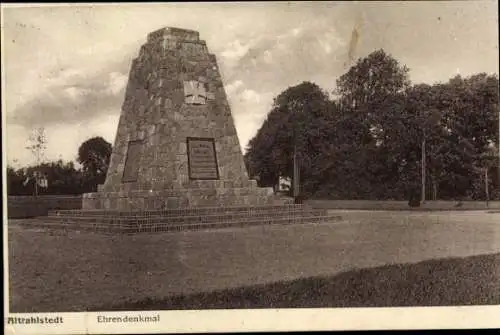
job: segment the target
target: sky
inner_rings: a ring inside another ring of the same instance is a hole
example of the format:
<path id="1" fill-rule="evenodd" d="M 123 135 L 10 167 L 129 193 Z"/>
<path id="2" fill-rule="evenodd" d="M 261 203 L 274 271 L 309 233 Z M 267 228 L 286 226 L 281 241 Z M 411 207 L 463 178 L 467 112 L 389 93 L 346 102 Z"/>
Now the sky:
<path id="1" fill-rule="evenodd" d="M 4 127 L 4 151 L 9 164 L 18 167 L 34 164 L 34 157 L 26 148 L 34 129 L 44 127 L 47 141 L 45 160 L 75 160 L 79 144 L 92 137 L 100 135 L 113 145 L 131 62 L 145 42 L 148 33 L 166 26 L 197 30 L 211 52 L 216 54 L 242 148 L 256 133 L 272 106 L 273 98 L 288 87 L 307 81 L 314 82 L 328 92 L 334 91 L 336 79 L 346 72 L 354 61 L 378 49 L 382 49 L 410 68 L 410 78 L 413 83 L 428 83 L 443 82 L 458 74 L 465 76 L 481 72 L 499 73 L 498 31 L 498 1 L 481 1 L 369 2 L 299 2 L 208 3 L 56 5 L 2 5 L 2 112 Z"/>

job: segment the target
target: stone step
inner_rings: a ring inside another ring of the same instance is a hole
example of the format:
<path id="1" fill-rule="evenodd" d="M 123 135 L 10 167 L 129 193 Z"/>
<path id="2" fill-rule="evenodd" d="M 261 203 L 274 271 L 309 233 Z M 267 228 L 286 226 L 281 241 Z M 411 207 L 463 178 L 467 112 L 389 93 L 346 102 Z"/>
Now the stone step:
<path id="1" fill-rule="evenodd" d="M 148 188 L 144 189 L 120 190 L 109 192 L 100 192 L 86 193 L 85 197 L 123 198 L 125 197 L 136 198 L 143 198 L 158 197 L 162 198 L 175 197 L 181 197 L 189 193 L 192 197 L 203 196 L 221 197 L 228 196 L 247 196 L 251 195 L 268 196 L 274 195 L 272 188 L 251 187 L 247 186 L 245 187 L 232 187 L 228 188 L 222 187 L 198 187 L 174 189 L 152 189 Z"/>
<path id="2" fill-rule="evenodd" d="M 164 232 L 187 231 L 192 231 L 209 229 L 234 228 L 241 228 L 253 226 L 276 224 L 282 225 L 291 224 L 323 223 L 340 221 L 342 217 L 335 215 L 327 215 L 323 216 L 306 216 L 294 217 L 258 219 L 247 219 L 222 222 L 184 224 L 161 224 L 163 223 L 133 225 L 117 224 L 102 224 L 83 222 L 73 224 L 69 223 L 64 224 L 56 223 L 44 222 L 40 220 L 27 220 L 21 224 L 26 227 L 53 229 L 92 231 L 98 233 L 118 233 L 127 234 Z"/>
<path id="3" fill-rule="evenodd" d="M 198 189 L 186 190 L 134 191 L 118 193 L 92 193 L 84 194 L 82 202 L 83 209 L 94 209 L 124 211 L 155 210 L 189 208 L 228 206 L 257 206 L 282 205 L 293 202 L 289 199 L 278 197 L 269 190 L 258 188 L 253 189 L 247 188 L 235 189 Z"/>
<path id="4" fill-rule="evenodd" d="M 270 209 L 239 209 L 235 210 L 207 211 L 190 210 L 184 211 L 152 211 L 130 212 L 98 212 L 85 210 L 76 212 L 58 211 L 50 212 L 48 216 L 60 218 L 69 217 L 87 217 L 110 218 L 108 217 L 125 218 L 144 219 L 160 217 L 166 218 L 170 218 L 190 216 L 229 216 L 233 215 L 237 216 L 246 215 L 257 215 L 297 213 L 309 212 L 320 213 L 326 213 L 326 209 L 322 209 L 307 207 L 277 207 Z"/>
<path id="5" fill-rule="evenodd" d="M 174 192 L 196 189 L 224 189 L 247 188 L 251 188 L 253 189 L 258 188 L 256 180 L 244 180 L 192 180 L 184 182 L 173 182 L 156 183 L 154 184 L 150 182 L 144 183 L 137 183 L 135 182 L 118 185 L 113 192 L 148 192 L 151 188 L 153 191 L 170 190 Z M 102 192 L 104 190 L 110 190 L 102 185 L 98 185 L 98 192 Z M 259 188 L 262 189 L 273 189 L 271 188 Z"/>
<path id="6" fill-rule="evenodd" d="M 297 217 L 266 219 L 257 219 L 239 220 L 223 222 L 203 223 L 197 223 L 185 225 L 186 224 L 164 225 L 160 224 L 144 225 L 132 227 L 124 227 L 124 233 L 156 232 L 183 231 L 190 231 L 210 229 L 233 228 L 243 228 L 253 226 L 277 224 L 282 225 L 316 223 L 323 223 L 342 220 L 340 216 L 315 216 L 309 217 L 305 216 L 303 217 Z"/>
<path id="7" fill-rule="evenodd" d="M 131 216 L 135 217 L 160 215 L 166 217 L 192 215 L 208 215 L 218 213 L 250 213 L 273 212 L 277 211 L 281 212 L 294 211 L 302 209 L 311 209 L 311 207 L 306 205 L 288 204 L 280 204 L 276 205 L 248 206 L 216 207 L 206 207 L 186 208 L 159 210 L 137 211 L 118 211 L 96 210 L 58 210 L 49 212 L 49 216 L 69 216 L 73 217 L 78 216 Z"/>
<path id="8" fill-rule="evenodd" d="M 143 224 L 167 222 L 170 224 L 179 223 L 185 224 L 194 223 L 219 222 L 230 221 L 235 219 L 250 218 L 259 218 L 264 219 L 285 217 L 312 216 L 321 216 L 326 214 L 325 210 L 312 209 L 306 208 L 302 208 L 294 210 L 265 212 L 238 212 L 220 213 L 199 215 L 165 216 L 160 214 L 129 216 L 99 216 L 95 215 L 85 216 L 81 216 L 61 215 L 63 216 L 51 215 L 43 219 L 52 222 L 87 222 L 108 223 Z"/>

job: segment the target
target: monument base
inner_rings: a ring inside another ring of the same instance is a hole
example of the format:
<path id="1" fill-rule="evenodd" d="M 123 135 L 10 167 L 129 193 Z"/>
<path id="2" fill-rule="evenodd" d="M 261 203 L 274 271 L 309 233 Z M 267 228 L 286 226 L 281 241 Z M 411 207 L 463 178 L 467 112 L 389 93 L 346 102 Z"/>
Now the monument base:
<path id="1" fill-rule="evenodd" d="M 134 190 L 138 185 L 122 184 L 118 190 L 111 192 L 103 190 L 93 193 L 83 194 L 82 210 L 91 210 L 95 209 L 117 211 L 144 211 L 199 207 L 222 207 L 245 206 L 280 205 L 289 203 L 292 199 L 285 199 L 275 195 L 272 188 L 263 188 L 257 187 L 256 182 L 249 180 L 245 182 L 227 181 L 190 181 L 183 184 L 173 184 L 168 188 L 159 190 L 150 185 L 142 185 L 141 190 Z"/>
<path id="2" fill-rule="evenodd" d="M 340 215 L 330 214 L 324 209 L 317 209 L 304 205 L 287 204 L 285 205 L 239 206 L 221 207 L 198 207 L 156 210 L 125 211 L 107 210 L 58 210 L 49 212 L 48 216 L 26 221 L 22 224 L 29 227 L 43 228 L 53 230 L 72 230 L 116 234 L 157 233 L 164 232 L 189 231 L 228 228 L 242 228 L 261 225 L 279 224 L 289 225 L 319 223 L 331 223 L 341 220 Z"/>

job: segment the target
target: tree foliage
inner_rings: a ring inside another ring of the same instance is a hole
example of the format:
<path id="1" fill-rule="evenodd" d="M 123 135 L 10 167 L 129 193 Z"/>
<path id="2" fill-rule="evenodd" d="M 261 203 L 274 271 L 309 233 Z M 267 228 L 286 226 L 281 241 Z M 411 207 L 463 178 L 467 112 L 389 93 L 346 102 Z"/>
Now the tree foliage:
<path id="1" fill-rule="evenodd" d="M 94 137 L 81 144 L 78 150 L 78 162 L 82 164 L 83 169 L 82 170 L 92 185 L 94 190 L 97 190 L 97 185 L 104 183 L 106 177 L 107 169 L 109 165 L 112 148 L 111 144 L 109 143 L 101 137 Z"/>
<path id="2" fill-rule="evenodd" d="M 245 159 L 248 163 L 249 172 L 251 176 L 258 176 L 260 186 L 273 186 L 277 184 L 279 176 L 293 178 L 293 159 L 294 145 L 296 146 L 300 162 L 301 175 L 308 176 L 312 167 L 318 165 L 318 158 L 314 153 L 321 151 L 320 147 L 329 141 L 325 139 L 331 136 L 332 116 L 332 107 L 327 94 L 316 85 L 309 82 L 304 82 L 286 90 L 274 99 L 273 107 L 257 134 L 249 143 Z M 301 178 L 305 180 L 311 180 L 311 178 Z"/>
<path id="3" fill-rule="evenodd" d="M 77 168 L 73 162 L 64 162 L 61 160 L 54 162 L 40 162 L 31 166 L 15 169 L 8 165 L 6 175 L 8 184 L 7 191 L 9 195 L 33 195 L 35 188 L 35 180 L 33 177 L 35 170 L 48 179 L 48 188 L 38 188 L 39 195 L 66 194 L 79 194 L 96 191 L 98 184 L 104 182 L 111 152 L 111 145 L 101 138 L 95 138 L 86 141 L 80 146 L 78 154 L 79 160 L 82 164 L 81 168 Z"/>
<path id="4" fill-rule="evenodd" d="M 498 76 L 481 73 L 465 78 L 457 76 L 444 83 L 410 85 L 408 68 L 382 50 L 378 50 L 359 61 L 337 80 L 335 99 L 329 99 L 320 87 L 309 82 L 288 88 L 276 97 L 271 111 L 254 138 L 250 141 L 245 158 L 251 175 L 259 177 L 261 186 L 276 185 L 278 176 L 292 177 L 293 143 L 298 143 L 301 179 L 301 188 L 307 196 L 343 199 L 407 199 L 410 194 L 420 193 L 422 149 L 425 144 L 427 198 L 445 199 L 462 198 L 484 199 L 486 193 L 484 188 L 485 168 L 489 172 L 491 195 L 500 188 L 498 177 L 498 148 L 494 147 L 498 142 L 499 88 Z"/>
<path id="5" fill-rule="evenodd" d="M 90 191 L 86 181 L 81 171 L 75 168 L 73 162 L 64 162 L 60 159 L 56 162 L 43 163 L 17 170 L 11 167 L 7 167 L 7 177 L 8 185 L 7 190 L 9 195 L 34 195 L 34 185 L 36 181 L 32 177 L 34 171 L 38 171 L 46 177 L 49 182 L 49 188 L 38 188 L 39 195 L 50 194 L 79 194 Z M 27 183 L 24 182 L 29 178 Z"/>
<path id="6" fill-rule="evenodd" d="M 36 163 L 39 164 L 43 160 L 47 142 L 45 131 L 46 130 L 42 127 L 33 130 L 29 138 L 29 145 L 26 147 L 31 153 L 35 159 Z"/>

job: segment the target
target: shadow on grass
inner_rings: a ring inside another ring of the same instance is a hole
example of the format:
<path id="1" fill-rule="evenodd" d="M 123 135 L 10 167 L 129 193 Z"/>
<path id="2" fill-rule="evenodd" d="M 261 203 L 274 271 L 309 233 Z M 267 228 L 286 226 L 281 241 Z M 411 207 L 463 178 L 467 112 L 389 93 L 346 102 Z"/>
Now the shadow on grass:
<path id="1" fill-rule="evenodd" d="M 148 299 L 143 301 L 113 306 L 104 306 L 96 310 L 156 310 L 221 309 L 272 308 L 314 308 L 337 307 L 392 307 L 417 306 L 485 305 L 500 304 L 500 254 L 494 254 L 459 258 L 433 260 L 412 264 L 388 265 L 374 268 L 355 270 L 328 277 L 315 277 L 283 282 L 204 293 L 170 297 L 163 299 Z"/>

